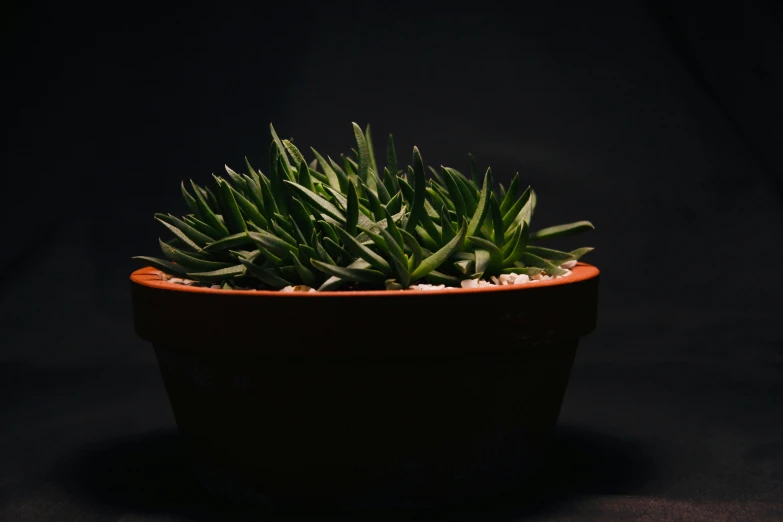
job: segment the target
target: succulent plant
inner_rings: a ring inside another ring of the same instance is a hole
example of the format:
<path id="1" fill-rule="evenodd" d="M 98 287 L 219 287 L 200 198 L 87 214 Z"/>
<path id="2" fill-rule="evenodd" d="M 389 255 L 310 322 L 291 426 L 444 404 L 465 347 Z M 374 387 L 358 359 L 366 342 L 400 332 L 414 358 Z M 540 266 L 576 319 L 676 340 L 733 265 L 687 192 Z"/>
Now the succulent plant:
<path id="1" fill-rule="evenodd" d="M 498 276 L 504 273 L 562 275 L 567 272 L 560 265 L 577 260 L 593 248 L 565 252 L 537 246 L 539 240 L 578 233 L 594 227 L 588 220 L 529 231 L 537 197 L 529 186 L 522 190 L 518 173 L 507 188 L 495 183 L 489 168 L 480 180 L 475 161 L 470 155 L 470 177 L 450 167 L 426 168 L 418 148 L 413 149 L 411 166 L 399 166 L 391 134 L 388 138 L 385 167 L 378 169 L 369 125 L 364 131 L 354 122 L 355 150 L 336 161 L 311 149 L 315 159 L 309 163 L 291 140 L 281 140 L 271 125 L 270 165 L 266 175 L 246 161 L 246 173 L 239 173 L 226 166 L 226 177 L 213 175 L 211 187 L 182 182 L 181 193 L 191 213 L 180 218 L 167 213 L 154 216 L 173 236 L 169 241 L 158 240 L 165 259 L 143 256 L 134 257 L 170 275 L 229 288 L 242 287 L 273 289 L 302 285 L 324 291 L 347 287 L 355 289 L 405 289 L 418 282 L 459 286 L 462 280 Z"/>

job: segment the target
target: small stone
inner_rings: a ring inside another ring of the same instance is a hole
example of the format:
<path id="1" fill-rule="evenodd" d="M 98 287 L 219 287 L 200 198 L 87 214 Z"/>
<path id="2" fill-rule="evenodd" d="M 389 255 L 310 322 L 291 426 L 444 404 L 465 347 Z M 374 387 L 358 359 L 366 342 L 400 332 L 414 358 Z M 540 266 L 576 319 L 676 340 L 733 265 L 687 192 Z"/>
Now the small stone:
<path id="1" fill-rule="evenodd" d="M 293 291 L 298 292 L 308 292 L 310 289 L 310 287 L 305 285 L 298 285 L 293 287 Z"/>
<path id="2" fill-rule="evenodd" d="M 221 288 L 220 285 L 216 284 L 214 284 L 210 286 L 210 289 L 219 289 Z"/>
<path id="3" fill-rule="evenodd" d="M 289 285 L 281 289 L 280 292 L 293 292 L 295 291 L 294 287 Z"/>
<path id="4" fill-rule="evenodd" d="M 530 278 L 529 276 L 525 274 L 520 274 L 522 275 L 517 275 L 517 276 L 514 281 L 514 285 L 522 284 L 530 282 Z"/>
<path id="5" fill-rule="evenodd" d="M 510 277 L 508 274 L 501 274 L 498 278 L 501 284 L 505 285 L 509 283 Z"/>
<path id="6" fill-rule="evenodd" d="M 491 276 L 491 282 L 495 285 L 499 285 L 500 283 L 497 277 L 495 276 Z"/>
<path id="7" fill-rule="evenodd" d="M 479 287 L 479 280 L 477 279 L 465 279 L 460 282 L 462 288 L 475 288 Z"/>
<path id="8" fill-rule="evenodd" d="M 318 291 L 314 288 L 309 288 L 308 293 L 312 292 L 316 292 Z"/>
<path id="9" fill-rule="evenodd" d="M 173 277 L 169 279 L 169 282 L 175 284 L 179 284 L 183 283 L 183 279 L 174 277 Z"/>
<path id="10" fill-rule="evenodd" d="M 576 260 L 572 260 L 564 263 L 560 265 L 560 268 L 565 269 L 570 269 L 576 266 L 577 262 Z"/>

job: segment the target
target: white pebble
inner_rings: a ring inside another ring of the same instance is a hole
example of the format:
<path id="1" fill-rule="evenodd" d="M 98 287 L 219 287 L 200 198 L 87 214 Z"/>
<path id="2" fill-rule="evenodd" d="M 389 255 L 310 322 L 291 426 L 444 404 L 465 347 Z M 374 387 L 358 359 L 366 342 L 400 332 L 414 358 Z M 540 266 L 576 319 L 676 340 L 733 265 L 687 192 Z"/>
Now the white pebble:
<path id="1" fill-rule="evenodd" d="M 514 281 L 514 285 L 522 284 L 530 282 L 530 278 L 529 276 L 525 274 L 520 274 L 522 275 L 517 275 L 517 276 Z"/>
<path id="2" fill-rule="evenodd" d="M 314 288 L 309 288 L 308 293 L 311 292 L 316 292 L 318 291 Z"/>
<path id="3" fill-rule="evenodd" d="M 549 275 L 544 275 L 542 278 L 542 280 L 550 280 L 553 278 Z"/>
<path id="4" fill-rule="evenodd" d="M 500 283 L 497 277 L 495 276 L 491 276 L 491 282 L 495 285 L 499 285 Z"/>
<path id="5" fill-rule="evenodd" d="M 210 286 L 210 289 L 219 289 L 221 288 L 220 285 L 216 284 L 214 284 Z"/>
<path id="6" fill-rule="evenodd" d="M 564 269 L 568 269 L 566 270 L 573 268 L 577 263 L 577 261 L 576 260 L 572 260 L 566 262 L 561 265 L 560 264 L 560 268 Z"/>
<path id="7" fill-rule="evenodd" d="M 461 281 L 461 287 L 464 288 L 477 288 L 479 285 L 479 280 L 477 279 L 466 279 Z"/>
<path id="8" fill-rule="evenodd" d="M 179 284 L 183 283 L 183 279 L 174 277 L 173 277 L 169 279 L 169 281 L 170 283 Z"/>
<path id="9" fill-rule="evenodd" d="M 294 292 L 294 287 L 292 286 L 286 286 L 279 291 L 282 292 Z"/>

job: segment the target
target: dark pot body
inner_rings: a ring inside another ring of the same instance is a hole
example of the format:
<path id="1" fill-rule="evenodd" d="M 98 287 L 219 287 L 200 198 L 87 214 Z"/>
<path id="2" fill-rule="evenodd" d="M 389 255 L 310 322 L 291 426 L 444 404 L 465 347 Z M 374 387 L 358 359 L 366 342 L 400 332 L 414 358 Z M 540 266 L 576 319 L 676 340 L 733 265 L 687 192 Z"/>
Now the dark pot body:
<path id="1" fill-rule="evenodd" d="M 514 489 L 534 476 L 555 427 L 579 338 L 594 328 L 598 272 L 587 264 L 578 266 L 571 282 L 522 288 L 424 293 L 299 295 L 171 290 L 172 285 L 149 279 L 152 268 L 134 273 L 133 295 L 137 332 L 154 345 L 176 422 L 190 450 L 201 481 L 216 494 L 255 502 L 342 507 L 406 507 L 450 504 L 490 497 Z"/>

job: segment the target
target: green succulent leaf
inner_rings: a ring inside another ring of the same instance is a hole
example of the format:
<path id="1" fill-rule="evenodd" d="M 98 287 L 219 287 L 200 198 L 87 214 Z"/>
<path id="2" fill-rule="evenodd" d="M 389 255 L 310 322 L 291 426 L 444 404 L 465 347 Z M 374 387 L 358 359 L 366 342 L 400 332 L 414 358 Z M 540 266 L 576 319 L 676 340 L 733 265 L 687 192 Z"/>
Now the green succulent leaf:
<path id="1" fill-rule="evenodd" d="M 247 171 L 251 179 L 258 185 L 260 184 L 260 177 L 257 171 L 254 169 L 249 161 L 249 160 L 246 155 L 245 158 L 245 163 Z"/>
<path id="2" fill-rule="evenodd" d="M 335 170 L 333 169 L 331 164 L 313 148 L 310 149 L 316 157 L 317 161 L 327 178 L 330 186 L 339 191 L 341 187 L 340 180 Z"/>
<path id="3" fill-rule="evenodd" d="M 436 270 L 434 270 L 429 273 L 427 277 L 430 282 L 437 285 L 442 284 L 451 287 L 460 287 L 461 283 L 461 279 L 453 276 L 442 273 Z"/>
<path id="4" fill-rule="evenodd" d="M 353 282 L 379 285 L 384 284 L 386 277 L 384 274 L 376 270 L 356 268 L 341 267 L 322 262 L 316 259 L 310 259 L 314 267 L 328 275 L 340 278 L 348 282 Z"/>
<path id="5" fill-rule="evenodd" d="M 222 238 L 231 234 L 229 231 L 223 223 L 223 222 L 218 219 L 207 203 L 199 187 L 191 180 L 191 182 L 195 196 L 196 203 L 199 211 L 198 215 L 204 218 L 207 224 L 214 229 L 220 232 Z"/>
<path id="6" fill-rule="evenodd" d="M 386 167 L 390 176 L 393 189 L 388 190 L 391 192 L 399 192 L 399 187 L 397 184 L 397 176 L 399 171 L 396 153 L 394 144 L 393 135 L 389 134 L 387 141 L 387 163 Z"/>
<path id="7" fill-rule="evenodd" d="M 489 259 L 487 267 L 482 272 L 490 271 L 490 272 L 494 273 L 500 270 L 503 266 L 503 258 L 502 251 L 492 242 L 480 237 L 472 236 L 467 236 L 467 238 L 472 244 L 489 253 Z M 479 250 L 477 250 L 477 257 Z"/>
<path id="8" fill-rule="evenodd" d="M 491 171 L 488 169 L 485 175 L 483 184 L 478 204 L 474 213 L 470 220 L 467 230 L 467 236 L 473 236 L 479 230 L 486 216 L 489 209 L 489 200 L 491 193 L 491 182 L 492 178 Z"/>
<path id="9" fill-rule="evenodd" d="M 226 181 L 218 178 L 217 181 L 219 193 L 219 201 L 223 210 L 223 215 L 230 233 L 233 234 L 240 233 L 247 230 L 247 227 L 231 188 Z"/>
<path id="10" fill-rule="evenodd" d="M 299 276 L 306 286 L 315 287 L 317 283 L 316 277 L 311 270 L 306 267 L 294 256 L 293 260 L 295 268 Z"/>
<path id="11" fill-rule="evenodd" d="M 511 204 L 503 216 L 503 226 L 507 231 L 512 228 L 512 224 L 521 225 L 522 221 L 529 221 L 529 217 L 525 219 L 526 215 L 522 211 L 528 202 L 530 197 L 531 190 L 529 186 L 518 199 Z"/>
<path id="12" fill-rule="evenodd" d="M 185 275 L 186 271 L 185 267 L 176 264 L 169 261 L 153 257 L 145 256 L 135 256 L 131 258 L 134 259 L 141 260 L 159 270 L 170 275 Z"/>
<path id="13" fill-rule="evenodd" d="M 457 235 L 448 243 L 430 256 L 423 260 L 415 270 L 411 274 L 411 280 L 415 281 L 425 276 L 445 262 L 463 243 L 465 239 L 467 231 L 467 226 L 463 223 Z"/>
<path id="14" fill-rule="evenodd" d="M 290 181 L 286 181 L 287 184 L 301 193 L 307 203 L 316 208 L 320 212 L 345 225 L 345 218 L 340 210 L 330 202 L 306 188 L 296 183 Z"/>
<path id="15" fill-rule="evenodd" d="M 188 272 L 187 276 L 192 279 L 199 281 L 216 281 L 216 282 L 243 277 L 246 273 L 246 269 L 242 264 L 216 270 L 201 272 Z"/>
<path id="16" fill-rule="evenodd" d="M 274 289 L 280 289 L 294 285 L 281 277 L 276 269 L 266 268 L 259 267 L 250 261 L 245 259 L 240 259 L 242 265 L 248 273 Z"/>
<path id="17" fill-rule="evenodd" d="M 181 183 L 181 189 L 182 195 L 187 205 L 193 214 L 201 218 L 201 212 L 196 201 L 193 196 L 192 197 L 186 188 L 183 180 Z"/>
<path id="18" fill-rule="evenodd" d="M 587 230 L 594 229 L 594 226 L 588 221 L 579 221 L 577 222 L 554 226 L 545 228 L 531 234 L 530 237 L 530 241 L 535 241 L 576 234 Z"/>
<path id="19" fill-rule="evenodd" d="M 369 248 L 359 242 L 348 232 L 338 227 L 337 231 L 341 237 L 348 252 L 366 261 L 374 268 L 382 272 L 387 273 L 391 271 L 391 267 L 389 263 L 379 255 L 374 252 Z"/>
<path id="20" fill-rule="evenodd" d="M 408 268 L 409 272 L 412 272 L 418 268 L 423 258 L 423 253 L 422 249 L 414 235 L 402 229 L 401 232 L 405 245 L 410 249 L 412 254 L 408 261 Z"/>
<path id="21" fill-rule="evenodd" d="M 210 253 L 218 252 L 245 246 L 251 246 L 253 243 L 247 232 L 240 233 L 225 237 L 217 241 L 208 244 L 203 250 Z"/>
<path id="22" fill-rule="evenodd" d="M 229 177 L 239 190 L 243 190 L 246 186 L 244 179 L 241 175 L 236 172 L 226 165 L 223 165 Z"/>
<path id="23" fill-rule="evenodd" d="M 364 135 L 368 150 L 369 168 L 371 172 L 373 171 L 377 173 L 378 169 L 375 157 L 374 148 L 372 140 L 371 129 L 370 125 L 368 124 L 365 129 Z"/>
<path id="24" fill-rule="evenodd" d="M 444 179 L 448 192 L 449 199 L 453 204 L 458 220 L 459 220 L 468 215 L 466 206 L 461 192 L 453 174 L 449 170 L 444 168 Z"/>
<path id="25" fill-rule="evenodd" d="M 504 239 L 504 234 L 505 230 L 499 205 L 494 194 L 491 194 L 489 203 L 490 207 L 490 215 L 493 228 L 493 232 L 492 237 L 494 242 L 497 247 L 502 248 L 505 242 Z"/>
<path id="26" fill-rule="evenodd" d="M 354 122 L 353 124 L 354 135 L 357 143 L 358 151 L 358 164 L 356 168 L 358 177 L 363 183 L 368 183 L 368 174 L 370 166 L 370 155 L 366 139 L 361 127 Z"/>
<path id="27" fill-rule="evenodd" d="M 571 255 L 573 260 L 577 260 L 578 261 L 582 257 L 588 253 L 593 251 L 595 249 L 592 247 L 583 247 L 578 249 L 577 249 L 570 252 L 570 256 Z"/>
<path id="28" fill-rule="evenodd" d="M 159 240 L 160 247 L 164 255 L 176 263 L 185 267 L 189 270 L 208 271 L 220 269 L 230 266 L 230 263 L 211 261 L 193 255 L 173 247 L 161 240 Z"/>
<path id="29" fill-rule="evenodd" d="M 323 283 L 318 289 L 320 291 L 328 291 L 335 290 L 339 288 L 347 282 L 342 277 L 336 276 L 332 276 Z M 351 269 L 364 269 L 369 268 L 370 265 L 365 261 L 361 259 L 356 259 L 353 263 L 349 264 L 346 268 Z"/>
<path id="30" fill-rule="evenodd" d="M 201 250 L 202 246 L 193 241 L 188 235 L 173 224 L 167 216 L 160 215 L 156 215 L 155 219 L 167 228 L 178 238 L 192 249 L 197 252 Z M 186 224 L 182 223 L 184 225 L 190 230 L 196 230 Z M 211 239 L 202 234 L 198 233 L 202 237 L 206 237 L 207 241 Z"/>
<path id="31" fill-rule="evenodd" d="M 411 212 L 405 227 L 408 232 L 414 231 L 417 224 L 424 214 L 424 205 L 426 194 L 426 182 L 423 162 L 420 154 L 418 148 L 414 147 L 413 154 L 414 191 Z"/>
<path id="32" fill-rule="evenodd" d="M 289 243 L 272 234 L 268 233 L 248 232 L 248 235 L 259 248 L 265 249 L 283 260 L 287 260 L 298 253 L 298 247 L 294 244 Z"/>
<path id="33" fill-rule="evenodd" d="M 505 215 L 515 202 L 515 198 L 518 191 L 520 182 L 519 173 L 517 172 L 511 182 L 508 189 L 505 194 L 501 203 L 500 208 L 501 215 Z"/>
<path id="34" fill-rule="evenodd" d="M 286 149 L 283 143 L 277 134 L 272 124 L 270 122 L 270 130 L 273 140 L 272 146 L 273 150 L 270 156 L 273 166 L 272 170 L 276 170 L 275 164 L 280 160 L 284 169 L 284 174 L 286 178 L 292 181 L 295 181 L 292 166 L 286 153 Z"/>

